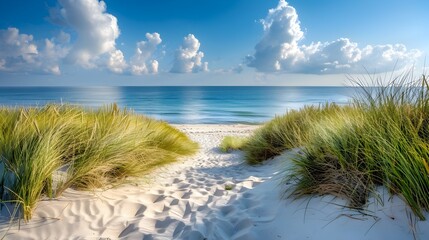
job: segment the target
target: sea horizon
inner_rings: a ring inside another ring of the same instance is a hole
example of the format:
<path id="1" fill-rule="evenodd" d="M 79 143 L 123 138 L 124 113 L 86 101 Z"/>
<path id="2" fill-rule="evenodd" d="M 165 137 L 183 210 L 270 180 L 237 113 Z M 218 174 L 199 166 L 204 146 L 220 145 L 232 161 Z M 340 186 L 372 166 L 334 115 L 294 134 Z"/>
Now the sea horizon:
<path id="1" fill-rule="evenodd" d="M 284 114 L 291 110 L 297 110 L 306 105 L 318 105 L 328 103 L 333 103 L 344 105 L 349 103 L 355 91 L 355 87 L 327 86 L 223 86 L 85 86 L 59 87 L 53 86 L 41 87 L 0 87 L 0 106 L 19 107 L 42 106 L 49 103 L 78 105 L 93 108 L 100 107 L 115 103 L 121 108 L 126 108 L 138 113 L 160 120 L 175 124 L 232 124 L 236 123 L 249 124 L 261 124 L 271 119 L 275 116 Z"/>

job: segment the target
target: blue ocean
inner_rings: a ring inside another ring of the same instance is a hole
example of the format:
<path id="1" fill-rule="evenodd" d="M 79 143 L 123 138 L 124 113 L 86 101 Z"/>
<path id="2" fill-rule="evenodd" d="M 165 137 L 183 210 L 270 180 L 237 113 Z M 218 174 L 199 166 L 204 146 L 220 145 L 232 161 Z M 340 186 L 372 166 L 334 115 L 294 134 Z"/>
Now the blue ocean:
<path id="1" fill-rule="evenodd" d="M 334 102 L 341 105 L 348 104 L 355 92 L 355 88 L 347 87 L 0 87 L 0 106 L 41 106 L 47 103 L 67 103 L 89 107 L 96 107 L 116 103 L 120 106 L 151 117 L 172 123 L 209 124 L 241 123 L 258 124 L 269 120 L 275 116 L 283 114 L 292 109 L 298 109 L 306 105 L 315 105 Z"/>

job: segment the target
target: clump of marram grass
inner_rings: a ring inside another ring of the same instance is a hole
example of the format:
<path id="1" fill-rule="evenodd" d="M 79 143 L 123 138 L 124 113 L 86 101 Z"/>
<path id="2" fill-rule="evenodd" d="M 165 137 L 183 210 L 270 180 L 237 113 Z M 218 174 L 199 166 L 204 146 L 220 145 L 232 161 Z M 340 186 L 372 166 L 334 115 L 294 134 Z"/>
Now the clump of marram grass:
<path id="1" fill-rule="evenodd" d="M 232 136 L 227 136 L 225 137 L 224 137 L 219 147 L 221 151 L 225 153 L 230 152 L 234 150 L 242 150 L 243 148 L 246 144 L 248 140 L 246 137 Z"/>
<path id="2" fill-rule="evenodd" d="M 246 155 L 246 161 L 250 164 L 256 164 L 273 157 L 279 155 L 284 151 L 290 149 L 303 146 L 307 143 L 310 136 L 310 130 L 314 123 L 323 119 L 327 116 L 331 116 L 346 109 L 335 104 L 324 104 L 326 105 L 314 106 L 306 106 L 302 109 L 298 110 L 293 110 L 282 116 L 277 116 L 262 127 L 256 130 L 249 139 L 243 148 Z"/>
<path id="3" fill-rule="evenodd" d="M 403 197 L 413 211 L 420 219 L 424 219 L 423 211 L 429 210 L 429 86 L 425 74 L 416 81 L 412 79 L 413 75 L 409 72 L 395 78 L 384 87 L 375 88 L 362 87 L 365 91 L 355 99 L 357 107 L 363 109 L 365 114 L 366 128 L 369 133 L 365 139 L 369 142 L 364 149 L 373 149 L 365 158 L 367 164 L 376 168 L 370 170 L 371 177 L 377 173 L 377 177 L 382 179 L 384 185 L 394 194 L 398 194 Z"/>
<path id="4" fill-rule="evenodd" d="M 19 206 L 22 217 L 26 220 L 31 219 L 31 214 L 38 201 L 42 196 L 53 197 L 57 196 L 68 187 L 79 189 L 89 189 L 119 184 L 128 177 L 136 177 L 143 176 L 156 166 L 172 162 L 180 156 L 194 153 L 198 146 L 183 133 L 164 122 L 158 121 L 124 110 L 120 110 L 114 105 L 96 110 L 92 110 L 69 106 L 47 105 L 40 108 L 0 108 L 0 181 L 0 195 L 2 202 L 15 202 Z M 59 171 L 63 171 L 65 177 L 53 181 Z"/>
<path id="5" fill-rule="evenodd" d="M 323 194 L 330 194 L 350 200 L 349 206 L 355 208 L 360 208 L 365 204 L 374 182 L 379 182 L 379 178 L 376 172 L 369 174 L 370 171 L 376 169 L 373 165 L 375 163 L 370 158 L 372 149 L 368 146 L 367 135 L 370 134 L 364 126 L 365 122 L 361 112 L 357 111 L 352 112 L 348 112 L 329 117 L 319 122 L 315 122 L 311 132 L 311 138 L 304 148 L 304 155 L 298 156 L 293 161 L 292 173 L 286 177 L 287 181 L 293 180 L 296 184 L 293 193 L 297 197 L 312 193 Z"/>
<path id="6" fill-rule="evenodd" d="M 415 82 L 410 72 L 397 77 L 382 87 L 368 87 L 359 82 L 361 87 L 350 106 L 338 108 L 322 115 L 323 108 L 316 109 L 319 114 L 306 115 L 307 108 L 293 113 L 295 116 L 278 117 L 256 132 L 249 142 L 258 143 L 245 147 L 249 163 L 262 161 L 282 150 L 292 147 L 301 146 L 305 154 L 294 159 L 291 174 L 286 177 L 286 181 L 296 183 L 291 194 L 298 197 L 308 194 L 331 194 L 348 199 L 351 207 L 360 208 L 366 204 L 368 197 L 375 192 L 376 186 L 382 185 L 386 186 L 390 193 L 400 195 L 420 219 L 425 219 L 423 211 L 429 211 L 429 86 L 425 74 Z M 303 141 L 291 141 L 287 139 L 306 139 Z M 304 123 L 300 129 L 295 126 L 300 123 Z M 297 116 L 301 116 L 298 124 L 295 120 Z"/>

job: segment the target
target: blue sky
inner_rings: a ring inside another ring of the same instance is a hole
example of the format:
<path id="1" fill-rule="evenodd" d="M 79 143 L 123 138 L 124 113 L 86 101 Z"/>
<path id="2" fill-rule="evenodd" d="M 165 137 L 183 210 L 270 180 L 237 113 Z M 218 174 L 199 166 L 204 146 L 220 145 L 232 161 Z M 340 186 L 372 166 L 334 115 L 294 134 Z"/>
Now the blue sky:
<path id="1" fill-rule="evenodd" d="M 312 1 L 306 0 L 285 1 L 281 0 L 159 0 L 155 1 L 129 0 L 125 1 L 69 0 L 24 1 L 20 0 L 0 0 L 0 85 L 317 85 L 343 85 L 347 74 L 382 73 L 390 71 L 395 65 L 397 70 L 409 68 L 414 65 L 419 72 L 429 49 L 429 29 L 426 25 L 429 2 L 424 0 L 411 0 L 407 1 L 389 0 Z"/>

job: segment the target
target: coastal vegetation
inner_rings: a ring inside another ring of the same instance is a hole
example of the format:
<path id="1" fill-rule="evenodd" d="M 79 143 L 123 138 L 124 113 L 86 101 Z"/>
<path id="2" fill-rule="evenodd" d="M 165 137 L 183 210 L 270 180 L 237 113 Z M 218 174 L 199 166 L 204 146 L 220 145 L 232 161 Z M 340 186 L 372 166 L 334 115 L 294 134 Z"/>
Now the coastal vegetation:
<path id="1" fill-rule="evenodd" d="M 67 187 L 86 190 L 118 185 L 128 178 L 145 176 L 155 167 L 175 161 L 178 157 L 195 153 L 199 145 L 192 141 L 183 133 L 164 122 L 154 120 L 127 110 L 120 110 L 115 104 L 94 110 L 68 105 L 50 105 L 41 107 L 19 108 L 0 108 L 0 195 L 2 204 L 14 204 L 23 219 L 29 220 L 38 201 L 44 197 L 52 198 L 59 196 Z"/>
<path id="2" fill-rule="evenodd" d="M 233 136 L 226 136 L 222 141 L 220 145 L 220 150 L 225 153 L 235 150 L 242 150 L 243 146 L 247 143 L 247 138 L 243 137 Z"/>
<path id="3" fill-rule="evenodd" d="M 362 208 L 371 194 L 377 198 L 376 187 L 384 185 L 392 195 L 397 195 L 404 199 L 412 210 L 421 220 L 426 219 L 423 212 L 429 210 L 429 87 L 426 74 L 415 79 L 410 71 L 392 79 L 383 85 L 380 79 L 371 80 L 377 87 L 366 86 L 360 78 L 354 80 L 359 86 L 352 102 L 346 106 L 331 104 L 305 107 L 299 110 L 291 111 L 285 115 L 276 117 L 255 132 L 243 147 L 248 164 L 258 164 L 289 149 L 301 147 L 303 154 L 297 155 L 284 181 L 295 184 L 291 195 L 297 197 L 312 194 L 332 194 L 349 200 L 350 208 Z"/>

